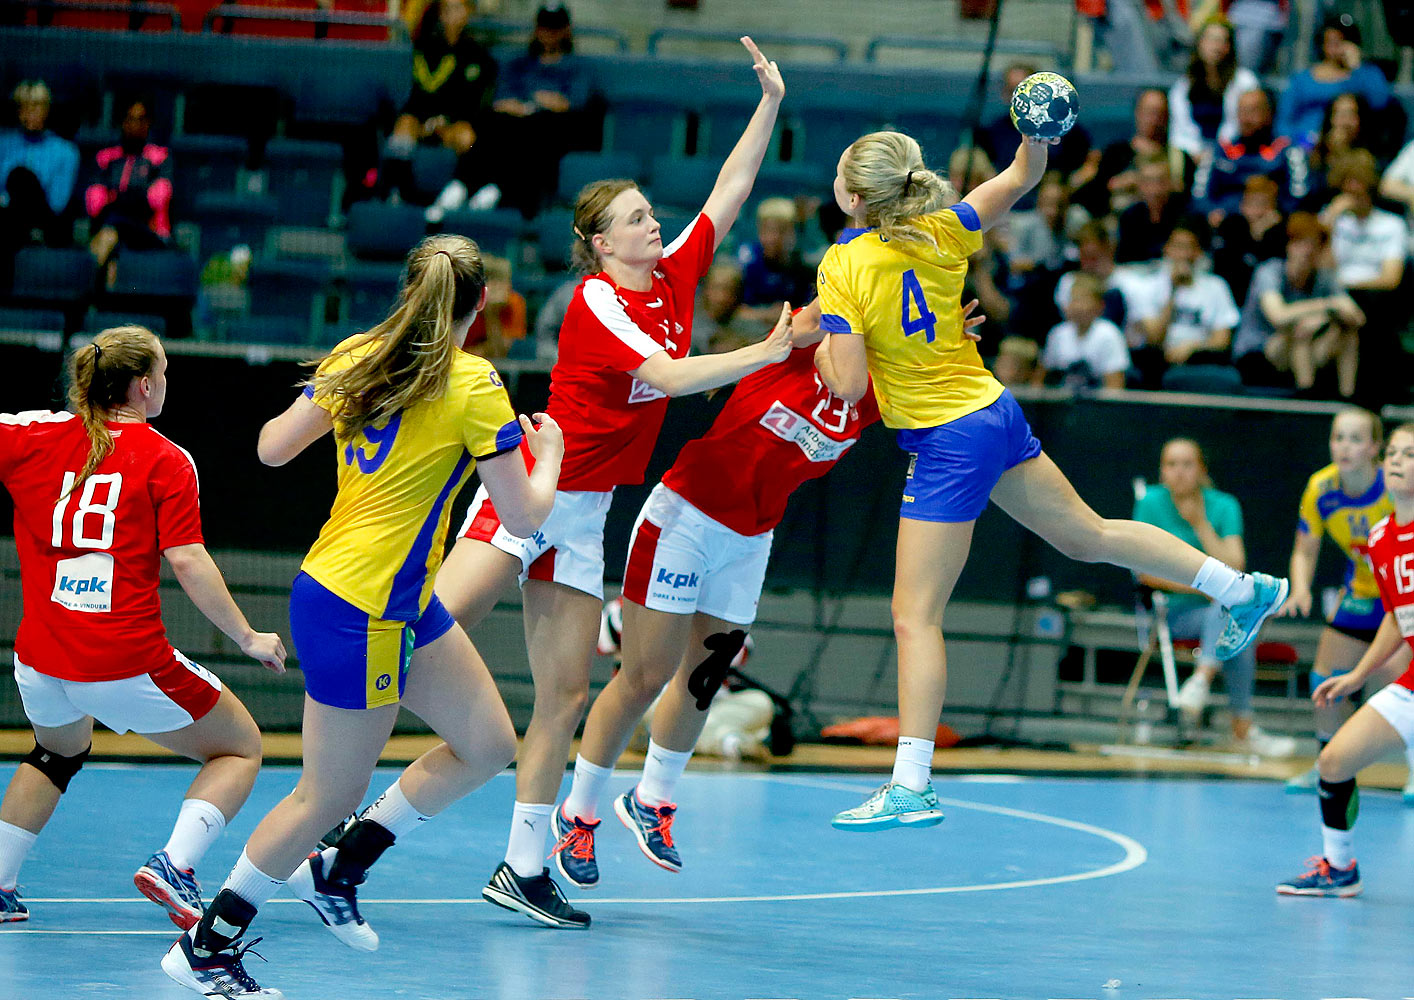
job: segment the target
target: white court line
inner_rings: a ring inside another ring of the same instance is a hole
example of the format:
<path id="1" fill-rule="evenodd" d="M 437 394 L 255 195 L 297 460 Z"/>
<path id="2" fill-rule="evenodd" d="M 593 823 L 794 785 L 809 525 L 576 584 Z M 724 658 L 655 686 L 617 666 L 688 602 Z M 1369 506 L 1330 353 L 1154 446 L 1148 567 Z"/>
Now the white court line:
<path id="1" fill-rule="evenodd" d="M 1143 845 L 1128 836 L 1096 826 L 1058 817 L 1000 806 L 940 798 L 940 802 L 951 807 L 990 813 L 1074 830 L 1109 840 L 1124 849 L 1126 855 L 1116 863 L 1086 872 L 1005 882 L 920 888 L 739 896 L 620 898 L 585 898 L 596 905 L 693 905 L 733 903 L 783 902 L 924 896 L 1018 889 L 1092 880 L 1122 874 L 1147 862 L 1147 851 Z M 855 784 L 772 775 L 737 775 L 751 780 L 770 781 L 810 788 L 858 792 L 870 790 Z M 482 902 L 481 896 L 467 898 L 361 899 L 362 904 L 393 905 L 464 905 Z M 32 898 L 30 902 L 52 904 L 151 904 L 142 897 L 120 898 Z M 286 904 L 302 902 L 296 899 L 278 898 L 269 902 Z"/>

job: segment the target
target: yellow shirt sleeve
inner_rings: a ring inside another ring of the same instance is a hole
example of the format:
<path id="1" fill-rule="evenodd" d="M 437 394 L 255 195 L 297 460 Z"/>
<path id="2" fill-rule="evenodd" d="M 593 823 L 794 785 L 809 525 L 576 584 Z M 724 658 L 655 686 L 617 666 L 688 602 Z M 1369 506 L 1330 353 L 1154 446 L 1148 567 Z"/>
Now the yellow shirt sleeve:
<path id="1" fill-rule="evenodd" d="M 965 202 L 959 202 L 954 206 L 918 219 L 918 226 L 931 235 L 937 244 L 940 252 L 946 259 L 967 259 L 982 248 L 983 237 L 980 222 L 974 209 Z"/>
<path id="2" fill-rule="evenodd" d="M 474 459 L 479 460 L 494 456 L 519 445 L 523 434 L 501 379 L 493 367 L 488 364 L 472 378 L 467 396 L 462 425 L 463 444 Z"/>
<path id="3" fill-rule="evenodd" d="M 821 311 L 820 327 L 827 333 L 863 334 L 865 330 L 862 310 L 846 280 L 843 267 L 844 247 L 836 244 L 828 250 L 819 267 L 817 278 L 817 290 Z"/>
<path id="4" fill-rule="evenodd" d="M 1308 481 L 1302 495 L 1299 508 L 1299 527 L 1301 531 L 1318 539 L 1322 538 L 1324 534 L 1324 523 L 1318 508 L 1318 502 L 1320 491 L 1315 476 Z"/>

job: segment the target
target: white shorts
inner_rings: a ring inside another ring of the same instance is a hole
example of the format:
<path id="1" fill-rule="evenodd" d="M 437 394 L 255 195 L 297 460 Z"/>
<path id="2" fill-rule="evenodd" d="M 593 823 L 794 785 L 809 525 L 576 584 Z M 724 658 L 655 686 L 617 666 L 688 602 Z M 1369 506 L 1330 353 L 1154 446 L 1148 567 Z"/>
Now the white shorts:
<path id="1" fill-rule="evenodd" d="M 652 610 L 678 614 L 704 613 L 738 625 L 751 625 L 755 619 L 770 554 L 773 532 L 747 536 L 731 530 L 688 503 L 684 498 L 660 483 L 653 489 L 634 526 L 624 578 L 623 597 Z"/>
<path id="2" fill-rule="evenodd" d="M 1399 734 L 1407 748 L 1414 748 L 1414 691 L 1397 683 L 1390 683 L 1367 700 L 1366 704 L 1375 709 Z"/>
<path id="3" fill-rule="evenodd" d="M 519 579 L 522 587 L 527 579 L 555 582 L 602 599 L 604 569 L 603 542 L 605 521 L 613 492 L 557 491 L 551 512 L 539 530 L 527 539 L 509 534 L 500 521 L 483 485 L 477 491 L 458 536 L 486 542 L 518 558 L 521 564 Z"/>
<path id="4" fill-rule="evenodd" d="M 118 734 L 133 731 L 142 734 L 170 732 L 189 726 L 209 712 L 219 698 L 223 685 L 214 674 L 174 650 L 174 662 L 153 672 L 119 680 L 90 682 L 65 680 L 44 674 L 16 659 L 14 672 L 25 713 L 31 724 L 45 728 L 60 728 L 90 716 Z"/>

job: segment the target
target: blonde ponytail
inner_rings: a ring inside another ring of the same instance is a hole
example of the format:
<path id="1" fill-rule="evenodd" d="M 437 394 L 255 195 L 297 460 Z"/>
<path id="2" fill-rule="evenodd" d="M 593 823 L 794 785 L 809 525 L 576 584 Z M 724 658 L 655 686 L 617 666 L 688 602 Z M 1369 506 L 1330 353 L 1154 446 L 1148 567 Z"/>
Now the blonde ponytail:
<path id="1" fill-rule="evenodd" d="M 151 374 L 158 358 L 159 349 L 157 337 L 144 327 L 133 325 L 103 330 L 89 344 L 75 351 L 71 359 L 67 397 L 71 410 L 81 418 L 90 440 L 90 451 L 84 466 L 64 496 L 68 495 L 89 478 L 114 449 L 113 437 L 106 424 L 111 409 L 126 403 L 131 380 Z"/>
<path id="2" fill-rule="evenodd" d="M 867 134 L 851 144 L 844 159 L 842 171 L 846 190 L 860 196 L 866 208 L 866 221 L 882 238 L 935 244 L 931 237 L 912 223 L 915 218 L 942 210 L 958 201 L 957 192 L 948 181 L 925 166 L 921 150 L 916 140 L 901 132 L 884 131 Z"/>
<path id="3" fill-rule="evenodd" d="M 320 371 L 304 383 L 313 388 L 316 401 L 330 409 L 342 436 L 351 436 L 418 402 L 441 397 L 447 391 L 453 360 L 462 345 L 456 335 L 457 324 L 476 310 L 486 284 L 484 263 L 478 245 L 466 237 L 442 234 L 424 239 L 407 258 L 407 277 L 396 304 L 389 317 L 335 353 L 354 356 L 351 364 L 333 371 Z"/>

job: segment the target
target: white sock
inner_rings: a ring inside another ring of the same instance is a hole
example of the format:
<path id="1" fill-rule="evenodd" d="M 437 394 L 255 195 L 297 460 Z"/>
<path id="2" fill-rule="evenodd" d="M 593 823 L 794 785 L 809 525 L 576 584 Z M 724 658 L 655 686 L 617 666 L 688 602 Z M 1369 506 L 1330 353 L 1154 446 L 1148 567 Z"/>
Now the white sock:
<path id="1" fill-rule="evenodd" d="M 168 841 L 164 849 L 175 868 L 186 870 L 193 870 L 224 830 L 227 820 L 219 808 L 208 802 L 198 799 L 185 799 L 182 805 Z"/>
<path id="2" fill-rule="evenodd" d="M 230 889 L 257 909 L 264 904 L 285 884 L 285 880 L 273 878 L 255 867 L 244 850 L 221 888 Z"/>
<path id="3" fill-rule="evenodd" d="M 0 821 L 0 890 L 13 891 L 16 886 L 20 869 L 38 835 L 13 824 Z"/>
<path id="4" fill-rule="evenodd" d="M 1337 830 L 1324 825 L 1322 827 L 1324 857 L 1333 867 L 1347 869 L 1354 860 L 1353 851 L 1354 830 Z"/>
<path id="5" fill-rule="evenodd" d="M 934 741 L 920 738 L 900 737 L 891 781 L 917 792 L 924 790 L 930 784 L 932 758 L 934 750 Z"/>
<path id="6" fill-rule="evenodd" d="M 526 878 L 537 876 L 544 870 L 547 853 L 547 840 L 551 825 L 550 820 L 555 804 L 527 803 L 516 801 L 514 805 L 510 835 L 504 860 L 519 877 Z"/>
<path id="7" fill-rule="evenodd" d="M 1207 557 L 1190 585 L 1223 606 L 1230 608 L 1251 600 L 1255 591 L 1251 575 L 1240 572 L 1212 557 Z"/>
<path id="8" fill-rule="evenodd" d="M 672 802 L 675 788 L 692 755 L 692 751 L 673 751 L 659 745 L 650 738 L 642 776 L 637 787 L 638 799 L 646 805 L 659 806 Z"/>
<path id="9" fill-rule="evenodd" d="M 369 808 L 363 811 L 360 818 L 374 821 L 389 831 L 398 840 L 431 818 L 417 810 L 409 801 L 401 789 L 399 781 L 395 781 Z"/>
<path id="10" fill-rule="evenodd" d="M 605 788 L 613 773 L 613 766 L 605 767 L 594 764 L 581 755 L 577 755 L 574 768 L 572 786 L 564 804 L 564 814 L 569 817 L 577 817 L 588 821 L 597 818 L 597 809 Z"/>

